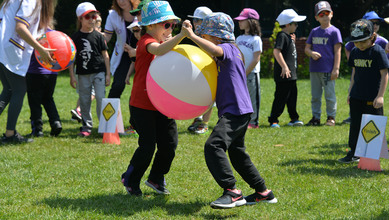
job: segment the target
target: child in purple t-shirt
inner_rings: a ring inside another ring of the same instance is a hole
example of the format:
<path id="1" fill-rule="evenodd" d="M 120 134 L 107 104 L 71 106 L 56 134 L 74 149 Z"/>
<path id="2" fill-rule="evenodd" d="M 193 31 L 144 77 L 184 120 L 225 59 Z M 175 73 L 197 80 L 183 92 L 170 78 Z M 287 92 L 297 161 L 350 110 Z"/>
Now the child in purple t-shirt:
<path id="1" fill-rule="evenodd" d="M 310 58 L 310 69 L 311 91 L 312 98 L 311 100 L 312 118 L 307 125 L 315 126 L 320 125 L 321 109 L 321 99 L 324 88 L 326 103 L 327 120 L 325 124 L 329 126 L 335 126 L 335 118 L 337 105 L 335 91 L 335 80 L 338 78 L 339 72 L 341 53 L 342 39 L 340 31 L 330 23 L 333 16 L 333 12 L 330 5 L 327 1 L 320 1 L 315 6 L 315 19 L 320 23 L 320 27 L 313 28 L 307 40 L 305 48 L 305 52 Z"/>
<path id="2" fill-rule="evenodd" d="M 211 208 L 231 208 L 247 204 L 255 204 L 260 201 L 271 203 L 276 203 L 277 201 L 272 191 L 267 189 L 265 182 L 252 162 L 249 156 L 245 151 L 244 138 L 253 111 L 250 98 L 247 87 L 246 77 L 243 56 L 234 42 L 235 38 L 234 33 L 234 24 L 230 16 L 223 13 L 214 13 L 204 18 L 203 22 L 198 30 L 201 36 L 197 36 L 193 31 L 190 22 L 186 20 L 183 24 L 185 35 L 193 41 L 209 54 L 215 57 L 218 68 L 218 85 L 216 95 L 216 102 L 218 109 L 219 120 L 213 130 L 205 145 L 204 152 L 207 165 L 211 173 L 217 182 L 224 190 L 223 195 L 215 201 L 211 203 Z M 235 169 L 250 186 L 255 189 L 255 193 L 243 198 L 242 192 L 235 187 L 236 180 L 227 156 L 226 151 L 229 151 L 229 158 Z"/>

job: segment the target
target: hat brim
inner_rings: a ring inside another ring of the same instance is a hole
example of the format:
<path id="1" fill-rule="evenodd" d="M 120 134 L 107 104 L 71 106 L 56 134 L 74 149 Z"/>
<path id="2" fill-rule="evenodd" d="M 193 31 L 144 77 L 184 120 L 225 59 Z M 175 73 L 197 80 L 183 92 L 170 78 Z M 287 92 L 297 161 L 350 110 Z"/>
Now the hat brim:
<path id="1" fill-rule="evenodd" d="M 384 17 L 384 21 L 389 24 L 389 17 L 385 18 Z"/>
<path id="2" fill-rule="evenodd" d="M 87 11 L 80 15 L 79 17 L 82 17 L 91 12 L 99 12 L 96 10 L 87 10 Z"/>
<path id="3" fill-rule="evenodd" d="M 187 15 L 187 17 L 192 18 L 200 19 L 203 20 L 203 18 L 197 16 L 191 15 Z"/>
<path id="4" fill-rule="evenodd" d="M 363 41 L 369 39 L 372 35 L 369 36 L 364 38 L 352 40 L 354 39 L 350 38 L 352 39 L 348 41 L 351 42 L 358 42 Z"/>
<path id="5" fill-rule="evenodd" d="M 146 26 L 159 23 L 170 20 L 177 20 L 177 22 L 180 22 L 181 20 L 180 18 L 174 15 L 167 15 L 169 16 L 164 16 L 164 17 L 152 20 L 145 22 L 139 22 L 139 25 L 142 26 Z"/>
<path id="6" fill-rule="evenodd" d="M 243 16 L 239 16 L 235 18 L 232 19 L 235 20 L 239 20 L 237 21 L 244 20 L 248 19 L 248 17 Z"/>
<path id="7" fill-rule="evenodd" d="M 298 16 L 294 18 L 293 18 L 291 22 L 300 22 L 305 20 L 306 18 L 306 16 L 298 15 L 300 16 Z"/>
<path id="8" fill-rule="evenodd" d="M 324 11 L 328 11 L 333 12 L 333 11 L 326 8 L 322 9 L 317 12 L 316 12 L 315 16 L 318 16 L 320 12 Z"/>

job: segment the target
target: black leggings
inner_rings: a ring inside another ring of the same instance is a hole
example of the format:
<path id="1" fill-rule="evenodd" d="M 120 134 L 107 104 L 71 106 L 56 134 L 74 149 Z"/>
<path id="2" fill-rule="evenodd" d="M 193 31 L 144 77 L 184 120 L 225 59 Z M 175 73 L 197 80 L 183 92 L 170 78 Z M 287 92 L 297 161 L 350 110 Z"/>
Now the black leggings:
<path id="1" fill-rule="evenodd" d="M 8 104 L 9 104 L 6 129 L 9 130 L 15 130 L 18 117 L 21 111 L 23 104 L 23 100 L 26 93 L 26 84 L 25 77 L 15 74 L 10 71 L 0 62 L 0 79 L 2 83 L 3 89 L 0 95 L 0 116 Z"/>

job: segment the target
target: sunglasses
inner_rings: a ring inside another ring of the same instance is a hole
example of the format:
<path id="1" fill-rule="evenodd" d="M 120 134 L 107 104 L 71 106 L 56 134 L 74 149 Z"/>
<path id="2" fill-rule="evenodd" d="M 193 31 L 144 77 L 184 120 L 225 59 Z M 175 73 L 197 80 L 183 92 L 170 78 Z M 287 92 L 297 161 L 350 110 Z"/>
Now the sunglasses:
<path id="1" fill-rule="evenodd" d="M 374 26 L 375 25 L 380 25 L 380 22 L 372 22 Z"/>
<path id="2" fill-rule="evenodd" d="M 87 20 L 92 19 L 94 20 L 97 19 L 97 15 L 93 14 L 95 15 L 86 14 L 88 15 L 86 15 L 83 17 Z"/>
<path id="3" fill-rule="evenodd" d="M 176 23 L 170 22 L 164 22 L 162 23 L 158 23 L 163 26 L 164 26 L 165 30 L 166 29 L 172 28 L 172 31 L 175 27 Z"/>
<path id="4" fill-rule="evenodd" d="M 131 12 L 129 13 L 133 16 L 137 16 L 141 15 L 141 10 L 137 10 L 139 11 Z"/>
<path id="5" fill-rule="evenodd" d="M 134 33 L 137 33 L 141 31 L 141 29 L 132 29 L 133 34 Z"/>
<path id="6" fill-rule="evenodd" d="M 327 16 L 331 13 L 328 11 L 323 11 L 318 14 L 319 17 L 323 17 L 324 15 Z"/>

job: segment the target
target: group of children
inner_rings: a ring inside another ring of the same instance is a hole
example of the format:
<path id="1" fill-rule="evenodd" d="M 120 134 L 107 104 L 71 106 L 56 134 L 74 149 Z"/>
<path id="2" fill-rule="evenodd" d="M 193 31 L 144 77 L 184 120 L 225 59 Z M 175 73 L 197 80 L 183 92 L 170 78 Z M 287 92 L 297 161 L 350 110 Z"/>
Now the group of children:
<path id="1" fill-rule="evenodd" d="M 259 97 L 260 93 L 259 74 L 259 60 L 262 49 L 258 13 L 252 9 L 244 9 L 236 19 L 243 34 L 235 40 L 233 19 L 229 15 L 219 12 L 206 14 L 193 20 L 193 24 L 187 20 L 183 21 L 180 33 L 172 37 L 172 31 L 181 19 L 176 16 L 167 1 L 156 1 L 144 0 L 137 6 L 118 1 L 118 7 L 130 9 L 131 19 L 139 18 L 139 26 L 132 25 L 133 31 L 141 31 L 136 47 L 128 47 L 128 41 L 121 42 L 122 47 L 115 49 L 126 51 L 129 57 L 135 52 L 136 61 L 134 66 L 135 70 L 130 102 L 130 123 L 139 135 L 138 146 L 131 159 L 127 169 L 122 175 L 121 180 L 129 195 L 139 196 L 143 194 L 139 183 L 153 159 L 153 164 L 145 184 L 160 194 L 169 194 L 166 184 L 165 176 L 170 170 L 178 143 L 177 125 L 174 119 L 169 118 L 157 111 L 147 96 L 146 79 L 148 69 L 155 56 L 164 55 L 185 38 L 191 40 L 215 59 L 218 68 L 218 85 L 216 95 L 216 103 L 219 119 L 206 142 L 204 148 L 205 161 L 216 182 L 223 190 L 223 195 L 210 204 L 212 208 L 229 208 L 261 202 L 276 203 L 277 199 L 269 189 L 245 150 L 244 140 L 247 129 L 258 127 Z M 24 80 L 33 48 L 39 51 L 45 63 L 51 61 L 50 50 L 42 47 L 31 35 L 37 36 L 39 30 L 46 30 L 52 18 L 54 6 L 46 1 L 28 1 L 6 0 L 1 5 L 0 20 L 1 30 L 12 28 L 16 31 L 0 38 L 2 54 L 0 61 L 0 77 L 4 89 L 0 97 L 0 114 L 9 102 L 7 130 L 2 139 L 3 143 L 14 141 L 19 142 L 30 142 L 15 131 L 17 117 L 20 111 L 26 87 Z M 351 40 L 357 47 L 350 52 L 349 64 L 353 69 L 348 97 L 351 119 L 349 142 L 351 150 L 340 162 L 348 163 L 359 160 L 354 155 L 362 113 L 366 113 L 379 115 L 383 115 L 383 96 L 387 86 L 389 62 L 382 48 L 374 44 L 377 37 L 373 23 L 364 18 L 351 24 Z M 77 48 L 76 63 L 76 72 L 78 76 L 79 92 L 83 122 L 80 135 L 87 136 L 91 133 L 92 124 L 90 108 L 92 84 L 94 88 L 97 102 L 97 113 L 101 112 L 101 100 L 105 95 L 105 86 L 110 85 L 111 69 L 106 43 L 107 37 L 95 30 L 97 11 L 93 4 L 85 2 L 78 6 L 76 12 L 78 19 L 79 29 L 72 37 Z M 336 100 L 334 96 L 334 81 L 339 75 L 340 52 L 342 40 L 338 30 L 330 24 L 333 13 L 329 2 L 321 1 L 315 5 L 315 17 L 321 25 L 311 31 L 305 50 L 306 54 L 311 57 L 310 64 L 312 92 L 312 125 L 320 123 L 320 100 L 323 88 L 327 96 L 327 125 L 335 124 Z M 297 94 L 297 56 L 294 33 L 299 23 L 307 17 L 299 15 L 292 9 L 286 9 L 276 18 L 282 29 L 277 36 L 274 49 L 275 64 L 274 77 L 276 84 L 275 96 L 269 121 L 272 127 L 279 127 L 278 120 L 286 104 L 291 120 L 288 125 L 295 126 L 303 125 L 296 110 Z M 237 187 L 231 164 L 239 174 L 255 191 L 245 198 Z M 130 74 L 130 60 L 121 55 L 116 59 L 119 67 L 125 58 L 128 62 L 125 68 L 127 80 Z M 48 9 L 39 12 L 49 14 L 29 16 L 35 7 Z M 74 69 L 70 67 L 70 84 L 75 87 Z M 54 137 L 61 131 L 52 126 Z M 20 53 L 14 53 L 21 48 L 25 49 Z"/>

